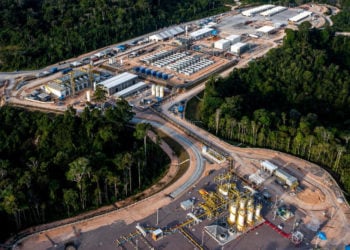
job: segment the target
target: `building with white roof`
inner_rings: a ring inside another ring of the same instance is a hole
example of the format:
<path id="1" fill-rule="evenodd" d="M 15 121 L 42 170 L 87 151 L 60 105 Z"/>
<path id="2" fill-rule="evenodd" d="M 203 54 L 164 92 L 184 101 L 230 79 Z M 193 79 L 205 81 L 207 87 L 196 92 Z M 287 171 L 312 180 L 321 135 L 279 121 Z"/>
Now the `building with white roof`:
<path id="1" fill-rule="evenodd" d="M 238 42 L 231 46 L 231 52 L 235 54 L 239 55 L 249 48 L 249 44 L 240 42 Z"/>
<path id="2" fill-rule="evenodd" d="M 190 33 L 189 35 L 192 39 L 197 40 L 210 35 L 211 33 L 214 29 L 206 27 L 201 29 L 200 29 Z"/>
<path id="3" fill-rule="evenodd" d="M 225 39 L 230 41 L 232 46 L 234 44 L 241 41 L 241 36 L 239 35 L 231 35 L 225 38 Z"/>
<path id="4" fill-rule="evenodd" d="M 260 13 L 261 16 L 266 16 L 264 17 L 271 16 L 272 16 L 283 11 L 287 10 L 287 7 L 281 6 L 276 6 L 276 7 L 265 11 Z"/>
<path id="5" fill-rule="evenodd" d="M 218 49 L 225 50 L 229 49 L 231 44 L 232 43 L 228 40 L 224 39 L 221 39 L 219 40 L 214 43 L 214 47 Z"/>
<path id="6" fill-rule="evenodd" d="M 258 33 L 262 34 L 261 33 L 265 35 L 270 34 L 276 31 L 276 28 L 272 26 L 264 26 L 256 30 L 257 33 L 260 34 Z"/>
<path id="7" fill-rule="evenodd" d="M 138 76 L 134 74 L 132 74 L 128 72 L 124 72 L 124 73 L 118 75 L 106 80 L 99 83 L 101 85 L 102 85 L 110 96 L 131 86 L 136 84 L 138 81 Z"/>
<path id="8" fill-rule="evenodd" d="M 276 6 L 273 5 L 264 5 L 250 9 L 247 10 L 242 12 L 242 15 L 250 17 L 255 15 L 256 14 L 261 12 L 272 8 Z"/>
<path id="9" fill-rule="evenodd" d="M 312 12 L 308 11 L 304 11 L 295 16 L 291 18 L 289 18 L 289 21 L 295 23 L 300 21 L 306 18 L 311 16 L 312 14 Z"/>
<path id="10" fill-rule="evenodd" d="M 148 87 L 146 83 L 141 81 L 141 82 L 136 83 L 136 84 L 129 87 L 120 91 L 115 93 L 114 96 L 118 97 L 119 98 L 124 98 L 128 96 L 132 95 Z"/>
<path id="11" fill-rule="evenodd" d="M 185 31 L 182 27 L 178 26 L 171 28 L 156 34 L 150 36 L 149 39 L 151 41 L 161 41 L 169 39 L 177 35 L 184 33 Z"/>

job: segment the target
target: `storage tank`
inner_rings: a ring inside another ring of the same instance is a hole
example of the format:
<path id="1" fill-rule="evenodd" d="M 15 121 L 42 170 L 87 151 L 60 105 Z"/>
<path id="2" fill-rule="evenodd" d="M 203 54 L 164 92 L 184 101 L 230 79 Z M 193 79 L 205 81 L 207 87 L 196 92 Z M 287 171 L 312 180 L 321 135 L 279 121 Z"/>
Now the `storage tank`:
<path id="1" fill-rule="evenodd" d="M 253 203 L 253 199 L 251 198 L 249 198 L 247 203 L 247 207 L 253 206 L 254 204 Z"/>
<path id="2" fill-rule="evenodd" d="M 89 89 L 86 93 L 86 98 L 87 102 L 91 102 L 91 95 Z"/>
<path id="3" fill-rule="evenodd" d="M 237 230 L 239 231 L 243 231 L 245 227 L 245 214 L 246 216 L 245 210 L 241 209 L 240 209 L 238 213 L 237 226 Z"/>
<path id="4" fill-rule="evenodd" d="M 236 223 L 236 214 L 230 213 L 228 218 L 228 222 L 231 226 L 232 225 Z"/>
<path id="5" fill-rule="evenodd" d="M 159 97 L 163 98 L 164 96 L 164 87 L 162 86 L 160 86 L 159 93 Z"/>
<path id="6" fill-rule="evenodd" d="M 140 72 L 144 74 L 146 72 L 146 68 L 142 67 L 140 67 Z"/>
<path id="7" fill-rule="evenodd" d="M 156 88 L 156 92 L 155 96 L 158 97 L 159 97 L 160 93 L 160 86 L 157 85 Z"/>
<path id="8" fill-rule="evenodd" d="M 163 79 L 166 80 L 168 79 L 168 74 L 163 73 L 162 76 Z"/>
<path id="9" fill-rule="evenodd" d="M 240 209 L 245 209 L 246 200 L 247 199 L 244 198 L 240 199 L 239 203 L 240 207 Z"/>
<path id="10" fill-rule="evenodd" d="M 237 214 L 237 203 L 232 203 L 229 208 L 229 212 L 235 214 Z"/>
<path id="11" fill-rule="evenodd" d="M 151 89 L 151 93 L 154 97 L 156 94 L 156 85 L 154 84 L 153 83 Z"/>
<path id="12" fill-rule="evenodd" d="M 263 205 L 259 204 L 256 206 L 255 213 L 255 218 L 256 220 L 260 220 L 261 218 L 261 212 L 262 206 Z"/>
<path id="13" fill-rule="evenodd" d="M 153 70 L 147 68 L 145 71 L 147 75 L 151 75 L 151 71 Z"/>
<path id="14" fill-rule="evenodd" d="M 157 72 L 157 76 L 158 78 L 162 78 L 162 72 Z"/>
<path id="15" fill-rule="evenodd" d="M 156 77 L 157 75 L 157 71 L 155 70 L 152 71 L 152 76 Z"/>
<path id="16" fill-rule="evenodd" d="M 247 223 L 250 227 L 251 226 L 254 224 L 254 218 L 253 220 L 254 212 L 254 208 L 253 206 L 249 206 L 248 208 L 247 217 Z"/>

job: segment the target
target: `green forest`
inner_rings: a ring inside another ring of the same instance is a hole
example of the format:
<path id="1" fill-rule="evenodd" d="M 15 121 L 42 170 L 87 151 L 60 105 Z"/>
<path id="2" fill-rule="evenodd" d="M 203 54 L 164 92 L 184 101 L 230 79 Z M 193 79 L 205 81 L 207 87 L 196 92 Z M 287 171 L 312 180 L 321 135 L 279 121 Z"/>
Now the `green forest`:
<path id="1" fill-rule="evenodd" d="M 49 65 L 106 46 L 142 35 L 161 28 L 221 12 L 227 9 L 223 4 L 224 0 L 194 0 L 190 1 L 182 0 L 126 0 L 122 1 L 110 0 L 22 0 L 18 1 L 8 0 L 0 0 L 0 71 L 4 71 L 24 69 L 33 69 Z"/>
<path id="2" fill-rule="evenodd" d="M 0 109 L 0 221 L 3 226 L 0 230 L 0 239 L 4 239 L 11 234 L 31 225 L 39 224 L 72 216 L 84 211 L 90 210 L 116 201 L 137 193 L 153 184 L 167 170 L 169 159 L 156 143 L 147 142 L 146 133 L 150 128 L 149 124 L 139 124 L 134 128 L 130 127 L 129 122 L 133 115 L 131 108 L 126 101 L 118 101 L 114 108 L 109 108 L 103 111 L 87 108 L 78 116 L 73 108 L 68 109 L 64 114 L 60 115 L 50 113 L 30 112 L 22 109 L 5 106 Z"/>
<path id="3" fill-rule="evenodd" d="M 299 27 L 299 31 L 287 29 L 283 45 L 279 48 L 269 51 L 265 57 L 249 62 L 249 67 L 233 71 L 227 79 L 214 76 L 207 82 L 203 100 L 200 104 L 200 118 L 204 123 L 208 130 L 229 141 L 237 141 L 255 147 L 269 148 L 289 153 L 319 164 L 329 170 L 342 184 L 348 195 L 350 191 L 350 79 L 349 71 L 350 67 L 350 38 L 343 36 L 334 36 L 334 31 L 328 28 L 321 30 L 310 29 L 309 23 L 305 22 Z"/>

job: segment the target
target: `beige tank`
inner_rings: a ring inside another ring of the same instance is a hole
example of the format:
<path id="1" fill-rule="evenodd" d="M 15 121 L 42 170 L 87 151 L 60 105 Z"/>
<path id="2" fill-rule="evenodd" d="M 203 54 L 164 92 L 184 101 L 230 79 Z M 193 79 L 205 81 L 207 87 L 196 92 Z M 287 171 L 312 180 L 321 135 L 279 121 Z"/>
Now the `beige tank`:
<path id="1" fill-rule="evenodd" d="M 247 199 L 243 198 L 239 201 L 240 207 L 240 209 L 245 209 L 246 200 Z"/>
<path id="2" fill-rule="evenodd" d="M 247 223 L 250 227 L 251 226 L 254 224 L 254 218 L 253 220 L 254 214 L 254 208 L 253 206 L 249 206 L 248 208 L 247 217 Z"/>
<path id="3" fill-rule="evenodd" d="M 263 205 L 259 204 L 256 206 L 255 213 L 255 218 L 256 220 L 260 220 L 261 218 L 261 212 L 262 206 Z"/>
<path id="4" fill-rule="evenodd" d="M 242 208 L 241 211 L 240 209 L 238 213 L 237 226 L 237 230 L 239 231 L 243 231 L 245 227 L 245 212 Z"/>
<path id="5" fill-rule="evenodd" d="M 231 226 L 232 225 L 236 223 L 236 214 L 230 213 L 228 218 L 228 222 Z"/>

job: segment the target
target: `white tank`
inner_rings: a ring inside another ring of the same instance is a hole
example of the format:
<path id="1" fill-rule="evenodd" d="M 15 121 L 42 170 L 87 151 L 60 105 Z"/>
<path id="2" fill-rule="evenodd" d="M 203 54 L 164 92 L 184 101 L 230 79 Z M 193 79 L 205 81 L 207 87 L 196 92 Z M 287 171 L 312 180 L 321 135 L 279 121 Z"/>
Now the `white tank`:
<path id="1" fill-rule="evenodd" d="M 242 198 L 239 203 L 240 205 L 240 209 L 245 209 L 246 199 Z"/>
<path id="2" fill-rule="evenodd" d="M 230 213 L 237 214 L 237 204 L 236 203 L 232 203 L 229 208 Z"/>
<path id="3" fill-rule="evenodd" d="M 151 93 L 154 97 L 156 94 L 156 86 L 154 83 L 151 88 Z"/>
<path id="4" fill-rule="evenodd" d="M 255 218 L 256 220 L 260 220 L 261 218 L 261 211 L 262 207 L 261 204 L 259 204 L 256 206 L 255 213 Z"/>
<path id="5" fill-rule="evenodd" d="M 228 223 L 232 225 L 236 223 L 236 214 L 231 213 L 229 214 Z"/>
<path id="6" fill-rule="evenodd" d="M 91 96 L 90 91 L 87 91 L 86 94 L 86 98 L 87 102 L 91 102 Z"/>
<path id="7" fill-rule="evenodd" d="M 237 226 L 237 230 L 239 231 L 243 231 L 245 226 L 245 212 L 242 208 L 240 211 L 239 209 L 238 215 Z"/>
<path id="8" fill-rule="evenodd" d="M 158 97 L 159 97 L 160 93 L 160 86 L 157 85 L 156 88 L 156 92 L 155 96 Z"/>
<path id="9" fill-rule="evenodd" d="M 253 203 L 253 199 L 251 198 L 249 198 L 247 204 L 248 207 L 255 205 Z"/>
<path id="10" fill-rule="evenodd" d="M 248 208 L 247 217 L 247 224 L 251 226 L 254 224 L 253 215 L 254 217 L 254 208 L 253 206 L 249 206 Z"/>
<path id="11" fill-rule="evenodd" d="M 162 86 L 160 86 L 159 93 L 159 97 L 163 98 L 164 96 L 164 87 Z"/>

